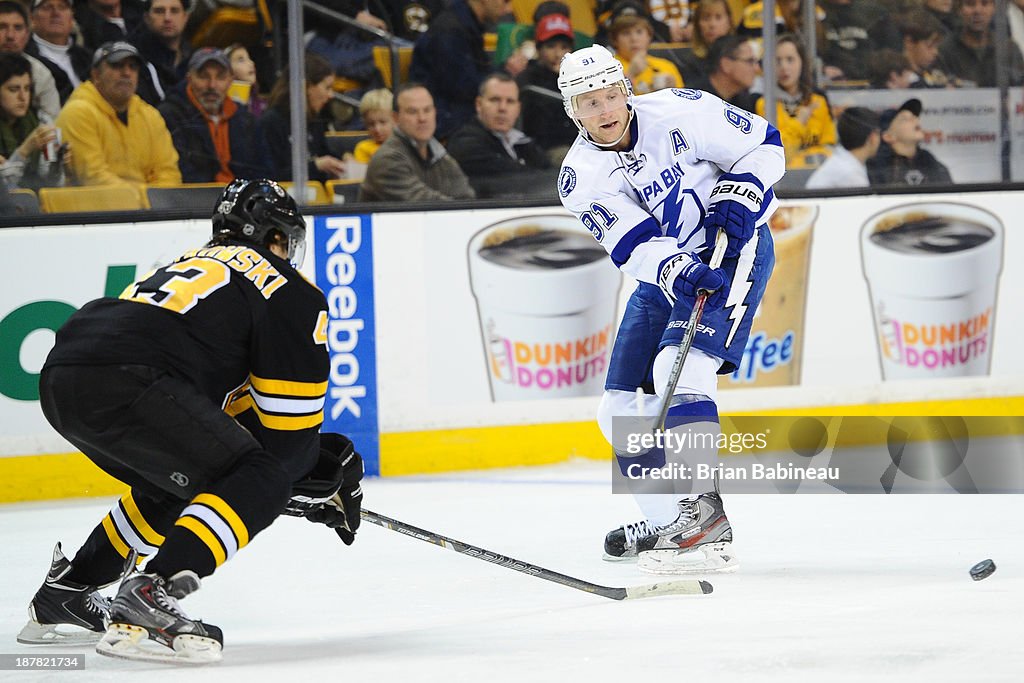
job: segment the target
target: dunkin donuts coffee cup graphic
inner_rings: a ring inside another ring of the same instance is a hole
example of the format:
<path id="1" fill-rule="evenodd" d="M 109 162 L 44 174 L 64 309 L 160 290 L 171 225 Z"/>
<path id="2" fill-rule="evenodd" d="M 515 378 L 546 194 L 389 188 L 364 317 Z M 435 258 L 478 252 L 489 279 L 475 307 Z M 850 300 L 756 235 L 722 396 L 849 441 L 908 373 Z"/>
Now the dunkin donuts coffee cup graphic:
<path id="1" fill-rule="evenodd" d="M 989 373 L 998 279 L 1002 267 L 1003 227 L 998 218 L 985 210 L 965 204 L 934 202 L 895 207 L 873 217 L 862 227 L 861 244 L 864 273 L 869 287 L 883 380 L 985 375 Z"/>
<path id="2" fill-rule="evenodd" d="M 486 227 L 471 238 L 468 250 L 470 280 L 479 316 L 493 401 L 501 401 L 601 395 L 612 343 L 620 276 L 592 235 L 571 216 L 538 214 L 505 221 Z"/>
<path id="3" fill-rule="evenodd" d="M 819 209 L 814 206 L 785 206 L 779 208 L 768 221 L 775 247 L 775 267 L 755 316 L 740 365 L 722 387 L 737 388 L 796 385 L 800 383 L 809 261 L 812 231 Z"/>

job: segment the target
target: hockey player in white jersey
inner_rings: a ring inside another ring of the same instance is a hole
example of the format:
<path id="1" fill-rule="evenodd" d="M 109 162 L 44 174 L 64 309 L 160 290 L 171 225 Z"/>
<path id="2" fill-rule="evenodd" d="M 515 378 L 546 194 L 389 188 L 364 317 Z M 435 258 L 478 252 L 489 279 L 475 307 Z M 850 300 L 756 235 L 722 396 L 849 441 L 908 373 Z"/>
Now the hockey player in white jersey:
<path id="1" fill-rule="evenodd" d="M 612 352 L 597 421 L 614 450 L 622 475 L 633 474 L 632 491 L 646 519 L 610 531 L 605 540 L 605 560 L 639 559 L 641 571 L 668 573 L 733 569 L 738 565 L 731 547 L 732 531 L 714 482 L 676 482 L 670 493 L 645 493 L 635 474 L 666 465 L 666 451 L 657 448 L 632 454 L 612 427 L 613 416 L 655 416 L 699 289 L 711 292 L 670 405 L 666 425 L 695 425 L 718 434 L 717 375 L 731 373 L 740 364 L 752 320 L 774 266 L 773 241 L 766 223 L 778 204 L 771 187 L 784 175 L 784 153 L 779 132 L 762 118 L 735 107 L 704 91 L 675 88 L 635 97 L 619 62 L 602 46 L 594 46 L 569 53 L 562 62 L 558 81 L 566 113 L 581 132 L 563 161 L 557 185 L 561 199 L 604 247 L 617 267 L 639 282 L 627 305 Z M 728 236 L 728 247 L 720 269 L 707 266 L 719 230 Z M 714 446 L 707 453 L 683 455 L 697 460 L 718 457 Z"/>

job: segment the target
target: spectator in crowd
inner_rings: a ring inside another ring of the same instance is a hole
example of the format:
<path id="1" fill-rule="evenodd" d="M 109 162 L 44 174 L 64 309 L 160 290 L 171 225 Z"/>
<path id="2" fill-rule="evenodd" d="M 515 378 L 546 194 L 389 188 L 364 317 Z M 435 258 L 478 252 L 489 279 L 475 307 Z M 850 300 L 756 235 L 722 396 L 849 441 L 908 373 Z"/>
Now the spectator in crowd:
<path id="1" fill-rule="evenodd" d="M 953 182 L 948 169 L 930 153 L 919 146 L 925 135 L 919 122 L 923 104 L 917 99 L 910 99 L 899 107 L 884 111 L 880 117 L 880 128 L 882 132 L 882 142 L 876 155 L 867 161 L 868 175 L 872 186 L 949 184 Z"/>
<path id="2" fill-rule="evenodd" d="M 90 50 L 94 50 L 104 43 L 124 40 L 142 23 L 143 5 L 135 0 L 79 0 L 76 4 L 74 15 L 85 47 Z"/>
<path id="3" fill-rule="evenodd" d="M 806 58 L 802 41 L 792 34 L 784 34 L 778 38 L 775 59 L 776 69 L 777 127 L 782 139 L 788 167 L 794 168 L 818 165 L 829 152 L 827 147 L 836 143 L 836 133 L 828 102 L 824 95 L 814 90 L 811 83 L 809 62 Z M 757 100 L 755 113 L 765 116 L 765 102 L 763 97 Z"/>
<path id="4" fill-rule="evenodd" d="M 345 24 L 321 21 L 317 16 L 315 21 L 307 21 L 306 26 L 313 29 L 313 35 L 307 46 L 308 52 L 321 56 L 330 63 L 337 77 L 351 82 L 343 88 L 348 92 L 357 94 L 369 89 L 383 86 L 383 81 L 373 60 L 373 47 L 385 44 L 374 35 Z M 330 4 L 332 9 L 374 29 L 387 31 L 388 23 L 382 18 L 383 8 L 376 3 L 371 4 L 364 0 L 336 0 Z"/>
<path id="5" fill-rule="evenodd" d="M 683 80 L 678 68 L 669 60 L 649 55 L 648 51 L 653 39 L 653 28 L 648 18 L 627 5 L 623 10 L 611 23 L 608 29 L 609 40 L 615 51 L 615 57 L 622 64 L 626 75 L 630 79 L 635 94 L 643 94 L 671 87 L 683 88 Z"/>
<path id="6" fill-rule="evenodd" d="M 63 185 L 65 161 L 69 159 L 66 146 L 57 147 L 57 133 L 54 125 L 41 123 L 31 104 L 31 65 L 23 55 L 0 55 L 0 184 L 8 188 L 22 187 L 35 190 L 41 187 Z"/>
<path id="7" fill-rule="evenodd" d="M 821 0 L 825 15 L 822 21 L 824 40 L 819 46 L 819 51 L 824 63 L 824 76 L 830 80 L 862 80 L 868 78 L 868 69 L 864 58 L 873 46 L 868 31 L 881 18 L 888 14 L 884 6 L 872 0 Z"/>
<path id="8" fill-rule="evenodd" d="M 693 28 L 690 22 L 691 6 L 690 0 L 649 0 L 648 7 L 653 21 L 660 22 L 666 25 L 668 30 L 668 42 L 689 42 L 693 34 Z"/>
<path id="9" fill-rule="evenodd" d="M 386 22 L 386 30 L 402 40 L 414 43 L 421 35 L 427 31 L 433 18 L 439 15 L 446 5 L 445 0 L 369 0 L 367 6 L 375 16 L 379 17 Z"/>
<path id="10" fill-rule="evenodd" d="M 457 199 L 473 199 L 475 194 L 465 175 L 456 162 L 434 136 L 436 128 L 436 111 L 431 93 L 421 84 L 410 82 L 402 85 L 396 90 L 394 102 L 395 130 L 370 161 L 359 195 L 360 201 L 388 201 L 392 202 Z"/>
<path id="11" fill-rule="evenodd" d="M 887 49 L 883 49 L 872 52 L 867 56 L 869 81 L 870 87 L 878 89 L 905 89 L 910 88 L 917 78 L 907 57 L 902 53 Z"/>
<path id="12" fill-rule="evenodd" d="M 60 112 L 61 102 L 53 76 L 45 63 L 41 60 L 24 53 L 30 38 L 28 10 L 17 0 L 0 0 L 0 55 L 22 55 L 29 61 L 32 70 L 33 98 L 33 105 L 41 117 L 48 122 L 52 122 Z"/>
<path id="13" fill-rule="evenodd" d="M 256 66 L 247 49 L 244 45 L 236 43 L 225 48 L 224 53 L 228 58 L 231 66 L 233 81 L 229 94 L 237 103 L 246 105 L 252 115 L 258 118 L 263 114 L 267 105 L 266 99 L 260 95 Z"/>
<path id="14" fill-rule="evenodd" d="M 89 80 L 76 89 L 58 117 L 56 124 L 75 151 L 71 164 L 77 180 L 84 185 L 118 184 L 125 182 L 164 185 L 181 184 L 178 156 L 165 123 L 157 110 L 144 102 L 136 93 L 142 58 L 135 46 L 123 41 L 103 44 L 94 54 Z"/>
<path id="15" fill-rule="evenodd" d="M 895 23 L 902 42 L 901 48 L 903 54 L 907 59 L 914 74 L 914 78 L 911 87 L 922 88 L 943 88 L 957 86 L 957 81 L 944 72 L 937 64 L 941 42 L 945 34 L 945 29 L 933 13 L 920 9 L 911 9 L 898 17 Z"/>
<path id="16" fill-rule="evenodd" d="M 905 34 L 902 29 L 904 24 L 911 21 L 909 15 L 914 14 L 918 24 L 924 26 L 921 15 L 926 15 L 929 28 L 934 28 L 937 22 L 940 43 L 948 34 L 958 31 L 957 21 L 952 11 L 954 0 L 895 0 L 889 4 L 889 12 L 880 16 L 869 30 L 869 35 L 875 49 L 889 49 L 903 51 Z"/>
<path id="17" fill-rule="evenodd" d="M 995 0 L 958 0 L 958 5 L 961 27 L 958 33 L 947 36 L 940 47 L 940 62 L 944 71 L 957 77 L 964 87 L 997 87 L 997 68 L 993 26 L 995 11 Z M 1020 50 L 1012 40 L 1005 46 L 1007 61 L 998 66 L 1006 71 L 1009 85 L 1014 86 L 1024 84 L 1024 59 Z"/>
<path id="18" fill-rule="evenodd" d="M 62 104 L 66 102 L 72 91 L 88 78 L 91 56 L 88 50 L 76 43 L 73 36 L 74 22 L 71 0 L 33 0 L 31 16 L 32 24 L 32 38 L 25 49 L 25 53 L 44 61 L 54 79 Z"/>
<path id="19" fill-rule="evenodd" d="M 529 136 L 514 127 L 521 110 L 517 83 L 506 73 L 498 72 L 487 77 L 482 84 L 476 102 L 477 117 L 465 124 L 450 137 L 447 148 L 469 180 L 477 196 L 481 198 L 493 197 L 534 196 L 541 194 L 551 194 L 556 186 L 557 174 L 545 152 Z"/>
<path id="20" fill-rule="evenodd" d="M 712 67 L 707 61 L 710 46 L 720 37 L 736 33 L 729 1 L 725 0 L 699 0 L 693 12 L 692 22 L 694 27 L 691 54 L 681 65 L 681 75 L 685 82 L 698 79 L 705 79 Z"/>
<path id="21" fill-rule="evenodd" d="M 149 104 L 157 106 L 184 78 L 191 49 L 189 42 L 183 35 L 188 16 L 188 0 L 148 0 L 142 24 L 132 33 L 128 41 L 135 45 L 146 62 L 140 78 L 139 96 Z"/>
<path id="22" fill-rule="evenodd" d="M 270 174 L 262 165 L 255 145 L 257 121 L 244 106 L 237 104 L 226 95 L 232 79 L 228 58 L 219 49 L 206 47 L 195 51 L 190 58 L 185 81 L 174 88 L 159 108 L 179 155 L 179 167 L 185 183 L 216 182 L 226 184 L 237 178 L 261 178 Z"/>
<path id="23" fill-rule="evenodd" d="M 944 31 L 944 36 L 957 33 L 960 28 L 960 19 L 958 14 L 955 10 L 955 0 L 924 0 L 923 5 L 924 9 L 933 15 L 943 25 Z"/>
<path id="24" fill-rule="evenodd" d="M 748 111 L 753 111 L 759 96 L 750 92 L 761 71 L 760 62 L 755 53 L 755 48 L 751 39 L 733 34 L 720 37 L 711 45 L 707 59 L 712 72 L 705 78 L 689 83 L 690 87 L 708 91 L 733 105 Z"/>
<path id="25" fill-rule="evenodd" d="M 436 103 L 437 135 L 443 141 L 456 129 L 474 116 L 476 94 L 483 79 L 490 71 L 489 59 L 484 49 L 484 31 L 498 20 L 509 8 L 510 0 L 453 0 L 452 4 L 433 20 L 428 30 L 416 41 L 409 76 L 411 81 L 422 83 L 433 96 Z"/>
<path id="26" fill-rule="evenodd" d="M 775 13 L 776 35 L 791 33 L 802 36 L 804 32 L 803 0 L 777 0 L 775 4 Z M 744 10 L 737 27 L 738 34 L 757 39 L 758 48 L 762 47 L 761 38 L 763 34 L 764 20 L 764 3 L 759 1 L 750 3 Z M 825 17 L 825 12 L 817 5 L 815 9 L 817 21 L 821 23 Z M 822 31 L 816 31 L 817 38 L 821 39 L 824 35 Z"/>
<path id="27" fill-rule="evenodd" d="M 878 114 L 864 107 L 848 107 L 840 116 L 837 123 L 837 131 L 840 144 L 835 147 L 831 156 L 810 175 L 806 184 L 806 189 L 818 189 L 868 187 L 869 181 L 866 164 L 877 152 L 881 143 Z"/>
<path id="28" fill-rule="evenodd" d="M 353 160 L 360 164 L 368 164 L 380 147 L 392 134 L 394 123 L 392 115 L 393 111 L 393 97 L 391 91 L 384 89 L 376 89 L 366 93 L 360 100 L 359 110 L 369 137 L 357 144 L 353 152 Z"/>
<path id="29" fill-rule="evenodd" d="M 1018 50 L 1024 53 L 1024 0 L 1011 0 L 1007 4 L 1007 19 L 1011 38 L 1017 46 Z"/>
<path id="30" fill-rule="evenodd" d="M 328 61 L 319 55 L 307 54 L 305 58 L 305 83 L 307 126 L 307 136 L 306 147 L 308 155 L 307 175 L 310 180 L 321 181 L 344 178 L 346 173 L 345 162 L 330 154 L 326 140 L 327 122 L 321 115 L 329 100 L 333 98 L 334 69 Z M 268 107 L 259 121 L 259 138 L 263 156 L 262 162 L 276 180 L 289 181 L 293 180 L 292 158 L 292 141 L 290 121 L 290 84 L 288 70 L 284 70 L 272 88 L 268 102 Z"/>
<path id="31" fill-rule="evenodd" d="M 555 13 L 540 17 L 536 22 L 534 34 L 537 55 L 517 78 L 522 106 L 522 128 L 524 133 L 534 139 L 538 145 L 546 151 L 553 164 L 559 165 L 569 147 L 576 138 L 578 131 L 570 118 L 566 116 L 558 88 L 557 81 L 561 59 L 574 49 L 574 32 L 568 15 Z M 528 85 L 549 91 L 550 95 L 529 90 Z"/>
<path id="32" fill-rule="evenodd" d="M 654 36 L 654 42 L 672 42 L 670 30 L 666 24 L 652 17 L 649 0 L 598 0 L 596 9 L 597 31 L 594 40 L 594 44 L 610 45 L 610 37 L 609 32 L 612 23 L 622 14 L 638 14 L 647 18 L 651 25 Z"/>

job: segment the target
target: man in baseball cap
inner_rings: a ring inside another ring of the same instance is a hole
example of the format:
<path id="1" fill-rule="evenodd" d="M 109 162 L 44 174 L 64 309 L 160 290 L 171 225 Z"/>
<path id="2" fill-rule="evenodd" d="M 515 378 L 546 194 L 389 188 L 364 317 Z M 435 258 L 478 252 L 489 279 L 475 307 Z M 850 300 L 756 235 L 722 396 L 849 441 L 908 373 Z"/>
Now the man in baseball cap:
<path id="1" fill-rule="evenodd" d="M 891 186 L 939 184 L 953 184 L 948 169 L 929 152 L 919 147 L 925 136 L 919 120 L 923 109 L 920 99 L 912 98 L 896 108 L 891 108 L 882 112 L 879 118 L 879 125 L 882 135 L 882 142 L 876 155 L 867 161 L 868 174 L 871 186 Z"/>
<path id="2" fill-rule="evenodd" d="M 270 175 L 263 169 L 257 154 L 257 146 L 252 143 L 256 136 L 256 120 L 246 108 L 226 96 L 233 79 L 229 61 L 223 51 L 209 46 L 196 50 L 190 57 L 185 81 L 174 88 L 159 106 L 180 157 L 179 164 L 184 182 L 215 182 L 228 183 L 238 177 L 249 178 Z"/>
<path id="3" fill-rule="evenodd" d="M 103 44 L 94 52 L 92 60 L 92 68 L 95 69 L 102 63 L 113 65 L 119 64 L 126 59 L 135 59 L 137 69 L 143 64 L 143 60 L 138 50 L 130 43 L 123 41 L 114 41 Z"/>
<path id="4" fill-rule="evenodd" d="M 177 155 L 162 117 L 154 108 L 144 102 L 136 93 L 143 60 L 135 46 L 123 41 L 115 41 L 102 44 L 93 54 L 90 78 L 75 90 L 61 111 L 55 123 L 75 151 L 72 160 L 73 170 L 80 183 L 87 185 L 105 185 L 129 182 L 133 183 L 173 185 L 181 182 Z"/>

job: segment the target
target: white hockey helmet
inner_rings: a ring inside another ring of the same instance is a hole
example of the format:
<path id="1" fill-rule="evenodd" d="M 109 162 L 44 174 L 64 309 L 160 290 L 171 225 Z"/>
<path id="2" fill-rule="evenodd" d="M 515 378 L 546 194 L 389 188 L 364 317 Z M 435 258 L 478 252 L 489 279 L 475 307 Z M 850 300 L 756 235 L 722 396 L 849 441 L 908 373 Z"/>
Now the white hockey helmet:
<path id="1" fill-rule="evenodd" d="M 632 87 L 625 75 L 621 64 L 604 46 L 594 45 L 565 55 L 561 61 L 557 83 L 562 97 L 565 112 L 581 132 L 587 134 L 581 123 L 576 98 L 581 95 L 618 85 L 626 99 L 626 104 L 632 114 Z"/>

